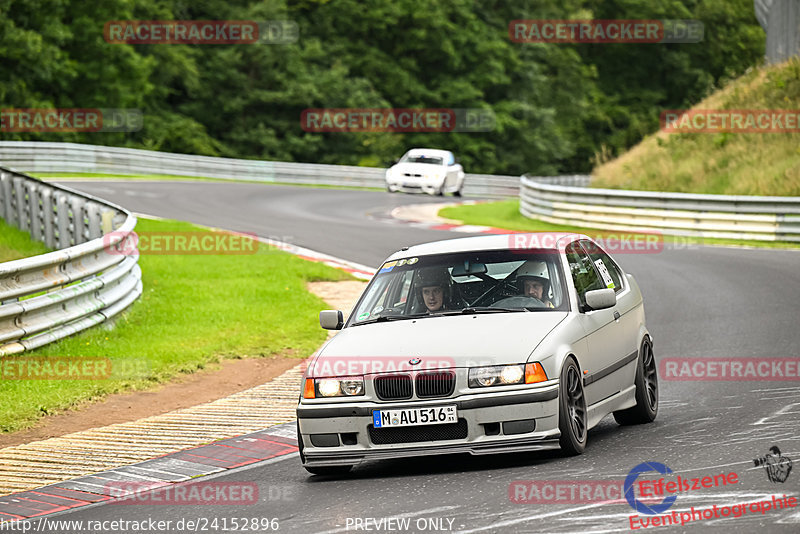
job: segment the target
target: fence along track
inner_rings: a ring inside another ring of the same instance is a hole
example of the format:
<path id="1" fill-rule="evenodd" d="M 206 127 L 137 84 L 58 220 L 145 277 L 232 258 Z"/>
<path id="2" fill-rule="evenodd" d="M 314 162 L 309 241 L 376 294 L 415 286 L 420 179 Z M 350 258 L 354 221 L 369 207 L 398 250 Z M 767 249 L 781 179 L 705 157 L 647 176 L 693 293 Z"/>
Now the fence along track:
<path id="1" fill-rule="evenodd" d="M 9 224 L 29 233 L 32 238 L 59 250 L 28 258 L 0 263 L 0 357 L 18 353 L 44 345 L 106 321 L 130 305 L 143 292 L 137 252 L 122 254 L 110 247 L 126 238 L 134 229 L 137 219 L 125 209 L 100 199 L 64 187 L 48 184 L 17 171 L 0 166 L 0 217 Z"/>

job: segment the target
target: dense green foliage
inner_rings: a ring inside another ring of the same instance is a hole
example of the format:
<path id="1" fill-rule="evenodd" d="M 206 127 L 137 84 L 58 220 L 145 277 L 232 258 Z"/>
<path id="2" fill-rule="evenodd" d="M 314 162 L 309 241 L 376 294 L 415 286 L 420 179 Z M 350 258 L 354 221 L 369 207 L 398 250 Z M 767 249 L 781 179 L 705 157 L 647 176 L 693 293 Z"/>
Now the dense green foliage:
<path id="1" fill-rule="evenodd" d="M 593 159 L 616 155 L 657 128 L 659 112 L 695 104 L 717 84 L 759 62 L 764 50 L 764 33 L 755 19 L 752 0 L 276 0 L 265 2 L 250 0 L 106 0 L 99 2 L 56 0 L 0 0 L 0 107 L 80 107 L 141 108 L 145 114 L 143 130 L 133 133 L 2 133 L 2 139 L 51 140 L 138 147 L 177 152 L 277 160 L 370 165 L 384 165 L 412 146 L 432 146 L 455 150 L 468 172 L 552 174 L 590 170 Z M 304 109 L 346 107 L 491 108 L 497 117 L 496 130 L 486 133 L 309 133 L 302 130 L 299 117 Z M 513 19 L 701 19 L 707 28 L 704 41 L 694 44 L 522 44 L 510 40 L 507 27 Z M 234 20 L 294 20 L 299 26 L 299 41 L 286 45 L 155 45 L 107 44 L 102 28 L 108 20 L 153 20 L 157 19 Z"/>

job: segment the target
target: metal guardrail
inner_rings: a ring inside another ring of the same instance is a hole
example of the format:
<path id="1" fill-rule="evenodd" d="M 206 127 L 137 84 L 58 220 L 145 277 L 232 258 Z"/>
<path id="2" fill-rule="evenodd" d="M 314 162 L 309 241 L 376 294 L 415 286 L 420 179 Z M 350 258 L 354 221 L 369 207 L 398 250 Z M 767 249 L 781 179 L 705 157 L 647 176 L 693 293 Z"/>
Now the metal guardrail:
<path id="1" fill-rule="evenodd" d="M 259 182 L 273 182 L 293 184 L 347 186 L 384 188 L 385 168 L 251 160 L 177 154 L 136 149 L 67 143 L 1 141 L 0 146 L 0 163 L 28 172 L 76 172 L 122 174 L 163 174 L 183 176 L 195 176 Z M 513 176 L 467 174 L 463 191 L 465 195 L 492 198 L 516 197 L 519 193 L 519 177 Z"/>
<path id="2" fill-rule="evenodd" d="M 739 196 L 638 191 L 587 188 L 590 176 L 544 178 L 522 176 L 520 192 L 520 211 L 523 215 L 553 223 L 617 231 L 656 232 L 673 235 L 698 237 L 800 242 L 800 197 Z"/>
<path id="3" fill-rule="evenodd" d="M 0 357 L 29 350 L 60 339 L 100 323 L 112 317 L 130 305 L 142 292 L 141 271 L 138 265 L 138 254 L 115 252 L 112 246 L 124 239 L 135 228 L 136 218 L 121 207 L 68 188 L 47 184 L 16 171 L 0 166 L 0 217 L 7 223 L 29 233 L 33 239 L 43 241 L 48 247 L 60 250 L 27 258 L 0 263 Z"/>
<path id="4" fill-rule="evenodd" d="M 796 0 L 754 0 L 755 16 L 766 33 L 765 57 L 769 63 L 778 63 L 800 54 L 800 3 Z"/>

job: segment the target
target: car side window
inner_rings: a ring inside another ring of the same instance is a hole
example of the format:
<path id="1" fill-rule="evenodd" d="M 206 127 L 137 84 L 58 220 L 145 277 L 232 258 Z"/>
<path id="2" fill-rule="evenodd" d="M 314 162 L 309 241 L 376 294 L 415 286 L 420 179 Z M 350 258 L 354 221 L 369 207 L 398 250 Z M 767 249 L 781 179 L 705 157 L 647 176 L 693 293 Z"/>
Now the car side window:
<path id="1" fill-rule="evenodd" d="M 590 241 L 582 240 L 581 243 L 583 247 L 588 253 L 593 263 L 599 268 L 602 264 L 610 276 L 613 283 L 615 293 L 618 293 L 624 289 L 624 281 L 621 270 L 611 257 L 595 243 Z M 608 287 L 607 284 L 602 287 Z M 597 264 L 599 260 L 601 263 Z"/>
<path id="2" fill-rule="evenodd" d="M 567 246 L 565 250 L 571 273 L 581 306 L 585 305 L 585 293 L 590 290 L 601 289 L 606 287 L 598 275 L 591 259 L 582 248 L 578 242 L 572 242 Z"/>

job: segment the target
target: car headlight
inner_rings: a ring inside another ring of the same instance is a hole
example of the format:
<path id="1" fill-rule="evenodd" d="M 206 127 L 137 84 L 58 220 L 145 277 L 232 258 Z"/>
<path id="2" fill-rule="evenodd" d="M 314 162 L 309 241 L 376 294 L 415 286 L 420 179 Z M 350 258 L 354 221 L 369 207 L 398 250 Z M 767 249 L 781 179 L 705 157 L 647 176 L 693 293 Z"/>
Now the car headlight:
<path id="1" fill-rule="evenodd" d="M 546 374 L 540 363 L 534 362 L 535 363 L 513 365 L 493 366 L 471 368 L 469 371 L 468 387 L 475 388 L 519 384 L 527 384 L 539 382 L 548 380 Z"/>
<path id="2" fill-rule="evenodd" d="M 364 380 L 362 376 L 356 377 L 332 378 L 319 378 L 317 379 L 307 378 L 305 382 L 303 397 L 307 399 L 352 396 L 360 396 L 365 394 L 364 389 Z"/>

